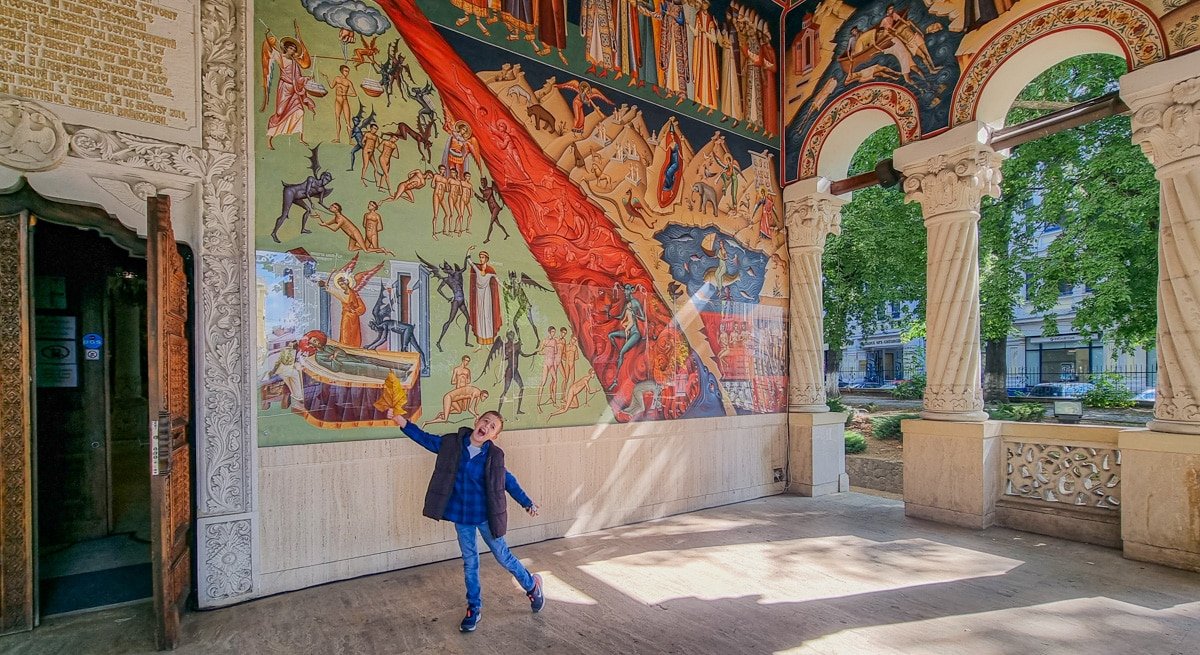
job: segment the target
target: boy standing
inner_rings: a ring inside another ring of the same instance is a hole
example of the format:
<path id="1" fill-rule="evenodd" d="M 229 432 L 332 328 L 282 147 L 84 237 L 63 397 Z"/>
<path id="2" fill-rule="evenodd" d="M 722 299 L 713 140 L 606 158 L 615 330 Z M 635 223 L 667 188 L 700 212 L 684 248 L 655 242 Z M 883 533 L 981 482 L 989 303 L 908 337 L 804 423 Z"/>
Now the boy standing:
<path id="1" fill-rule="evenodd" d="M 503 428 L 503 418 L 497 411 L 486 411 L 476 419 L 474 428 L 461 427 L 457 433 L 438 436 L 427 433 L 400 415 L 391 417 L 407 436 L 438 456 L 426 496 L 423 515 L 436 520 L 448 520 L 455 524 L 463 559 L 468 608 L 459 628 L 464 632 L 474 631 L 481 618 L 481 591 L 478 573 L 479 563 L 476 534 L 481 534 L 498 562 L 508 570 L 526 592 L 533 612 L 539 612 L 545 603 L 541 575 L 532 575 L 510 551 L 504 539 L 507 526 L 506 491 L 532 516 L 538 516 L 538 507 L 520 487 L 515 477 L 505 469 L 503 452 L 494 442 Z"/>

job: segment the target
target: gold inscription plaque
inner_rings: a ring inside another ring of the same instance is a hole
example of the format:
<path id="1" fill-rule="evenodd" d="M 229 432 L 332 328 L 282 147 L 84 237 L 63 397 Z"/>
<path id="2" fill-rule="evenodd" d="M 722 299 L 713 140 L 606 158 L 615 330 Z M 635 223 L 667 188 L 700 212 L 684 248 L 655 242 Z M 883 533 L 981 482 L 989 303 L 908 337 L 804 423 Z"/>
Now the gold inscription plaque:
<path id="1" fill-rule="evenodd" d="M 195 30 L 192 2 L 181 0 L 0 0 L 0 49 L 7 55 L 0 59 L 0 92 L 72 109 L 125 119 L 148 125 L 187 130 L 197 127 Z M 63 112 L 64 118 L 72 119 L 70 112 Z"/>

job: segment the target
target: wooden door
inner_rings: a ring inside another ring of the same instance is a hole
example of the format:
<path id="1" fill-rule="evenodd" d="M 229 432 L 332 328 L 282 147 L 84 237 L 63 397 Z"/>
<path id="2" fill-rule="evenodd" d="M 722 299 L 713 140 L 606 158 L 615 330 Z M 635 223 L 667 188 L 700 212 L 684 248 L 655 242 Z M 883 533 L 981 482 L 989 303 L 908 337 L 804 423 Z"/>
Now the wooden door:
<path id="1" fill-rule="evenodd" d="M 188 423 L 190 414 L 189 369 L 189 347 L 186 329 L 188 302 L 187 281 L 171 225 L 169 196 L 158 196 L 148 199 L 148 242 L 147 246 L 149 414 L 151 437 L 151 503 L 153 580 L 158 644 L 161 649 L 175 648 L 180 639 L 180 614 L 191 587 L 191 483 Z"/>
<path id="2" fill-rule="evenodd" d="M 28 241 L 28 213 L 24 211 L 9 211 L 0 206 L 0 634 L 30 630 L 35 624 L 31 469 L 30 352 L 30 317 L 28 292 L 29 256 Z"/>

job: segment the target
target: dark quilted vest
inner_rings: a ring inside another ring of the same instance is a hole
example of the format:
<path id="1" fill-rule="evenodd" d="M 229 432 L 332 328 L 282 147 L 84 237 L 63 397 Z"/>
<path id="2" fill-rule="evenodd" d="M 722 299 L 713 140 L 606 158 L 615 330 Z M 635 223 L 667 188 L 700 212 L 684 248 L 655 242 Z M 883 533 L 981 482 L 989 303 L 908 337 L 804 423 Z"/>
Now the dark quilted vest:
<path id="1" fill-rule="evenodd" d="M 442 520 L 452 494 L 464 440 L 471 434 L 472 428 L 463 427 L 455 434 L 443 435 L 442 440 L 426 495 L 423 515 L 436 520 Z M 499 538 L 506 534 L 507 523 L 506 474 L 503 451 L 493 442 L 488 450 L 485 472 L 485 487 L 487 502 L 489 528 L 493 536 Z"/>

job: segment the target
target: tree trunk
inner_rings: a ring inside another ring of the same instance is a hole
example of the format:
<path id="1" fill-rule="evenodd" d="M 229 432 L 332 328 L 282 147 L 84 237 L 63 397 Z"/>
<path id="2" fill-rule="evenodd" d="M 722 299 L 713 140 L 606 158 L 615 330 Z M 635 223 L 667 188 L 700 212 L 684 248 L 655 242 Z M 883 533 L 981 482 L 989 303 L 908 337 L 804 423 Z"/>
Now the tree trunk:
<path id="1" fill-rule="evenodd" d="M 1006 379 L 1007 379 L 1007 361 L 1006 357 L 1007 339 L 985 341 L 985 355 L 983 389 L 985 403 L 1003 403 L 1008 402 Z"/>
<path id="2" fill-rule="evenodd" d="M 825 352 L 825 374 L 826 394 L 828 398 L 832 398 L 840 396 L 839 379 L 840 368 L 843 351 L 840 349 L 830 349 Z"/>

